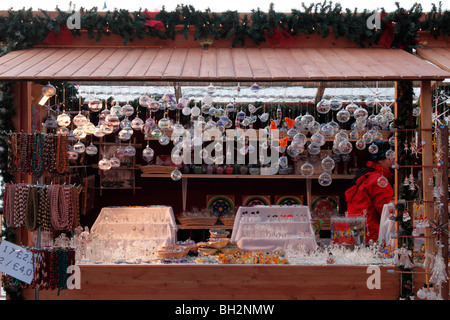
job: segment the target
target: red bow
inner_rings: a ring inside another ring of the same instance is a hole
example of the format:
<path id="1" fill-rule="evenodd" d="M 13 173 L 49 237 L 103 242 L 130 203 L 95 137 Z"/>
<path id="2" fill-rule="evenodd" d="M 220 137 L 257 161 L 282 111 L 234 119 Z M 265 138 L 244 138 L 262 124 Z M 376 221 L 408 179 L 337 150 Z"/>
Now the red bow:
<path id="1" fill-rule="evenodd" d="M 295 40 L 286 30 L 278 28 L 274 28 L 273 30 L 273 34 L 272 35 L 268 37 L 269 41 L 272 46 L 276 46 L 279 45 L 283 47 L 293 46 L 296 42 Z"/>
<path id="2" fill-rule="evenodd" d="M 145 23 L 146 26 L 152 27 L 160 30 L 164 30 L 164 24 L 160 21 L 152 19 L 156 16 L 156 14 L 159 12 L 150 12 L 146 9 L 143 13 L 148 18 Z"/>
<path id="3" fill-rule="evenodd" d="M 54 45 L 58 44 L 63 45 L 71 45 L 73 40 L 72 33 L 67 27 L 65 24 L 60 27 L 60 31 L 59 35 L 55 30 L 50 31 L 45 40 L 44 39 L 44 44 L 50 45 Z"/>
<path id="4" fill-rule="evenodd" d="M 380 37 L 379 44 L 385 48 L 390 48 L 395 36 L 394 33 L 394 27 L 392 23 L 393 22 L 388 22 L 383 19 L 387 16 L 387 12 L 382 12 L 380 15 L 381 20 L 386 27 L 386 28 L 382 33 Z"/>

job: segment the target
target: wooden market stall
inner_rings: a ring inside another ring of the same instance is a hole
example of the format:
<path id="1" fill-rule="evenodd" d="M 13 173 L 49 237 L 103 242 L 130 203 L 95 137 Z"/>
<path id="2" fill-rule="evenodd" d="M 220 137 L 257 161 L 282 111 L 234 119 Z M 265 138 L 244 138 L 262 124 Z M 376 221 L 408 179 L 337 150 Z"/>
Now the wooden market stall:
<path id="1" fill-rule="evenodd" d="M 81 30 L 81 37 L 74 38 L 71 45 L 39 45 L 29 49 L 14 51 L 0 58 L 0 81 L 14 81 L 15 103 L 18 107 L 15 122 L 17 131 L 32 132 L 33 126 L 32 109 L 37 110 L 36 103 L 40 96 L 40 86 L 35 82 L 50 81 L 61 81 L 75 83 L 137 83 L 167 85 L 182 85 L 190 83 L 256 83 L 269 86 L 279 83 L 390 81 L 394 82 L 406 80 L 420 82 L 420 101 L 422 113 L 423 142 L 432 146 L 431 125 L 432 82 L 450 78 L 449 72 L 401 49 L 359 48 L 352 41 L 331 37 L 323 39 L 317 35 L 297 36 L 295 45 L 288 47 L 272 46 L 267 43 L 258 45 L 250 44 L 242 48 L 233 48 L 226 40 L 214 40 L 213 44 L 203 47 L 196 41 L 184 39 L 180 34 L 173 40 L 137 40 L 124 46 L 120 37 L 112 35 L 98 43 Z M 381 288 L 374 290 L 367 287 L 367 266 L 322 266 L 206 265 L 143 265 L 137 266 L 97 265 L 81 265 L 81 290 L 63 290 L 58 296 L 54 291 L 43 290 L 38 293 L 39 299 L 260 299 L 397 299 L 401 284 L 398 272 L 391 267 L 381 267 Z M 179 210 L 186 209 L 187 181 L 196 178 L 187 176 L 182 179 L 181 195 L 174 205 Z M 133 198 L 126 194 L 130 205 L 148 205 L 144 192 L 149 189 L 142 187 Z M 428 175 L 433 163 L 432 154 L 424 152 L 422 156 L 424 175 Z M 100 204 L 117 204 L 117 193 L 105 191 Z M 425 282 L 423 270 L 417 270 L 413 285 L 417 288 Z M 156 183 L 169 176 L 143 175 L 142 179 Z M 210 188 L 213 179 L 209 178 L 194 186 L 198 188 Z M 16 181 L 32 182 L 31 175 L 17 174 Z M 424 187 L 424 201 L 432 201 L 434 196 Z M 29 234 L 24 230 L 21 236 L 23 244 L 31 240 Z M 151 203 L 155 205 L 162 195 L 151 189 L 155 195 Z M 432 203 L 426 206 L 426 215 L 432 217 L 433 210 Z M 280 177 L 257 177 L 261 179 L 280 180 L 280 184 L 286 182 Z M 36 293 L 29 289 L 24 295 L 31 300 Z M 232 176 L 225 180 L 242 181 L 241 176 Z M 307 179 L 298 175 L 288 182 Z M 233 182 L 225 182 L 226 187 L 232 187 Z M 174 189 L 173 184 L 164 188 Z"/>

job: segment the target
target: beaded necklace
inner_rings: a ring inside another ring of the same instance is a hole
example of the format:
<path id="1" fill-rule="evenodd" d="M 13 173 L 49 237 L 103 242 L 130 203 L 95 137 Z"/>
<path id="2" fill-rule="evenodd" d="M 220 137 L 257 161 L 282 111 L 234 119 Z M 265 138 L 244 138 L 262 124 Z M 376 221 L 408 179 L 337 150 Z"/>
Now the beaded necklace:
<path id="1" fill-rule="evenodd" d="M 43 154 L 44 167 L 51 173 L 55 173 L 56 171 L 56 160 L 55 151 L 56 153 L 55 146 L 55 136 L 52 134 L 46 134 L 44 138 L 44 156 Z"/>
<path id="2" fill-rule="evenodd" d="M 24 216 L 28 193 L 28 186 L 25 184 L 18 184 L 16 187 L 15 198 L 14 202 L 15 202 L 14 208 L 13 227 L 20 227 L 24 225 Z"/>
<path id="3" fill-rule="evenodd" d="M 67 136 L 59 135 L 57 137 L 56 159 L 56 169 L 58 173 L 63 173 L 67 171 L 68 167 L 68 141 Z"/>
<path id="4" fill-rule="evenodd" d="M 37 189 L 36 187 L 30 187 L 28 193 L 25 212 L 25 225 L 28 230 L 33 231 L 37 229 L 38 202 Z"/>
<path id="5" fill-rule="evenodd" d="M 5 186 L 4 207 L 4 211 L 3 213 L 5 221 L 8 227 L 13 227 L 14 225 L 14 205 L 15 203 L 14 198 L 15 200 L 16 185 L 12 184 L 8 184 Z"/>
<path id="6" fill-rule="evenodd" d="M 47 187 L 43 187 L 45 188 L 40 189 L 39 196 L 39 206 L 38 213 L 37 222 L 42 231 L 50 231 L 52 228 L 51 224 L 50 211 L 49 199 L 48 196 Z"/>
<path id="7" fill-rule="evenodd" d="M 8 156 L 8 168 L 11 173 L 17 172 L 18 168 L 18 146 L 17 135 L 16 133 L 12 133 L 9 140 L 8 141 L 8 151 L 9 149 Z"/>
<path id="8" fill-rule="evenodd" d="M 33 136 L 32 155 L 33 159 L 32 164 L 32 171 L 34 175 L 38 176 L 42 174 L 44 167 L 42 151 L 43 143 L 42 133 L 34 133 Z"/>
<path id="9" fill-rule="evenodd" d="M 30 134 L 22 133 L 21 136 L 21 152 L 20 156 L 21 160 L 21 169 L 22 173 L 31 173 L 31 147 L 32 137 Z"/>
<path id="10" fill-rule="evenodd" d="M 59 185 L 54 185 L 48 187 L 50 201 L 50 205 L 51 221 L 52 225 L 55 230 L 70 230 L 73 222 L 72 218 L 71 201 L 72 203 L 70 189 Z"/>

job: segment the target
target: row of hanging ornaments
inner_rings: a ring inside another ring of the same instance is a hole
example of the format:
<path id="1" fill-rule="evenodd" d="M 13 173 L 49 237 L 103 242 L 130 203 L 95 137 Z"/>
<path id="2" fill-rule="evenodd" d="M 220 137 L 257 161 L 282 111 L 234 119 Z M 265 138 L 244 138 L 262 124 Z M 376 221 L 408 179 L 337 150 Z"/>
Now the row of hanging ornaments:
<path id="1" fill-rule="evenodd" d="M 393 124 L 394 117 L 390 105 L 382 104 L 377 92 L 373 97 L 367 98 L 364 102 L 365 106 L 373 110 L 371 116 L 364 106 L 359 106 L 352 101 L 344 107 L 343 101 L 337 97 L 321 100 L 316 106 L 316 111 L 320 114 L 326 114 L 334 110 L 337 123 L 333 118 L 330 122 L 321 124 L 308 112 L 293 119 L 282 118 L 282 110 L 278 107 L 275 118 L 269 124 L 270 116 L 266 111 L 258 116 L 254 113 L 259 109 L 250 104 L 248 108 L 249 115 L 242 110 L 236 111 L 236 103 L 228 103 L 224 109 L 213 105 L 213 97 L 216 89 L 211 83 L 206 89 L 206 93 L 201 102 L 201 107 L 195 106 L 190 108 L 189 99 L 183 96 L 177 102 L 173 93 L 165 93 L 159 101 L 145 94 L 139 98 L 139 105 L 154 113 L 160 110 L 181 110 L 183 115 L 190 116 L 193 121 L 200 121 L 205 131 L 216 128 L 222 132 L 232 127 L 233 122 L 228 115 L 237 111 L 234 122 L 235 128 L 251 128 L 258 119 L 263 123 L 267 123 L 266 130 L 269 138 L 272 130 L 284 129 L 291 142 L 278 147 L 282 155 L 277 165 L 282 168 L 287 166 L 288 162 L 284 152 L 294 159 L 306 149 L 310 155 L 318 155 L 327 138 L 334 137 L 333 152 L 338 155 L 352 153 L 353 146 L 350 140 L 355 140 L 355 147 L 359 150 L 364 150 L 368 145 L 368 151 L 375 154 L 379 151 L 376 142 L 382 141 L 383 135 L 379 130 L 395 131 Z M 134 131 L 140 131 L 157 139 L 161 145 L 168 145 L 171 139 L 162 131 L 169 128 L 178 136 L 182 136 L 186 130 L 183 125 L 168 118 L 167 113 L 159 120 L 149 117 L 144 121 L 137 112 L 134 120 L 128 120 L 135 112 L 135 108 L 128 103 L 122 106 L 116 101 L 109 110 L 100 99 L 94 98 L 87 103 L 90 111 L 99 113 L 98 125 L 94 125 L 81 111 L 73 119 L 63 110 L 56 119 L 50 118 L 45 123 L 48 128 L 55 128 L 59 134 L 69 134 L 76 142 L 69 151 L 69 158 L 76 161 L 78 154 L 97 155 L 98 149 L 91 143 L 87 146 L 81 142 L 88 134 L 99 138 L 117 132 L 120 141 L 130 141 Z M 332 181 L 331 173 L 335 164 L 333 159 L 328 156 L 322 160 L 323 173 L 319 177 L 319 183 L 324 186 L 330 185 Z M 107 159 L 105 154 L 98 164 L 100 169 L 105 171 L 120 166 L 120 160 L 116 157 Z M 156 154 L 148 144 L 141 155 L 145 161 L 150 163 Z M 314 173 L 314 166 L 307 162 L 300 167 L 302 175 L 311 177 Z M 122 150 L 124 155 L 130 157 L 136 156 L 136 149 L 130 144 Z M 351 125 L 351 131 L 348 135 L 338 124 L 347 122 L 353 117 L 355 121 Z M 192 141 L 183 141 L 189 148 L 199 144 L 192 133 Z M 181 172 L 175 169 L 171 176 L 173 180 L 181 180 Z M 239 151 L 243 154 L 255 151 L 249 146 L 245 146 Z M 306 148 L 307 138 L 300 130 L 307 130 L 311 135 L 309 144 Z M 420 116 L 420 107 L 415 107 L 412 112 L 415 117 Z M 172 159 L 175 164 L 180 165 L 183 157 L 179 156 Z M 260 89 L 259 85 L 253 84 L 250 89 L 257 93 Z M 394 151 L 390 150 L 385 154 L 391 158 L 395 157 Z M 386 178 L 379 180 L 380 185 L 387 186 Z M 396 144 L 393 135 L 389 140 L 392 147 Z M 72 121 L 75 127 L 72 132 L 68 128 Z M 217 165 L 223 163 L 223 158 L 216 161 Z M 173 144 L 178 144 L 182 140 L 175 140 Z M 210 118 L 206 123 L 205 116 Z"/>

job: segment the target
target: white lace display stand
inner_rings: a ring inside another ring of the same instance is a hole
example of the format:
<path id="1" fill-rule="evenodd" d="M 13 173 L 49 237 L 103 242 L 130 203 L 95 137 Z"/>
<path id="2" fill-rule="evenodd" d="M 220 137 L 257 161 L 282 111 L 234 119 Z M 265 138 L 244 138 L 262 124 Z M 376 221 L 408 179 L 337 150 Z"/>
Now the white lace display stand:
<path id="1" fill-rule="evenodd" d="M 103 247 L 96 246 L 95 250 L 98 256 L 93 260 L 100 260 L 103 262 L 114 262 L 133 259 L 150 260 L 154 260 L 157 254 L 157 250 L 165 246 L 175 245 L 177 238 L 177 228 L 175 219 L 172 208 L 167 206 L 150 206 L 146 207 L 106 207 L 102 209 L 97 219 L 91 229 L 91 236 L 97 244 L 103 244 Z"/>
<path id="2" fill-rule="evenodd" d="M 230 241 L 237 244 L 241 249 L 245 250 L 254 251 L 258 250 L 267 252 L 270 251 L 278 251 L 283 249 L 312 251 L 316 249 L 317 245 L 314 231 L 311 222 L 311 216 L 309 208 L 305 206 L 284 206 L 275 205 L 271 206 L 263 206 L 241 207 L 237 211 L 232 234 Z"/>

